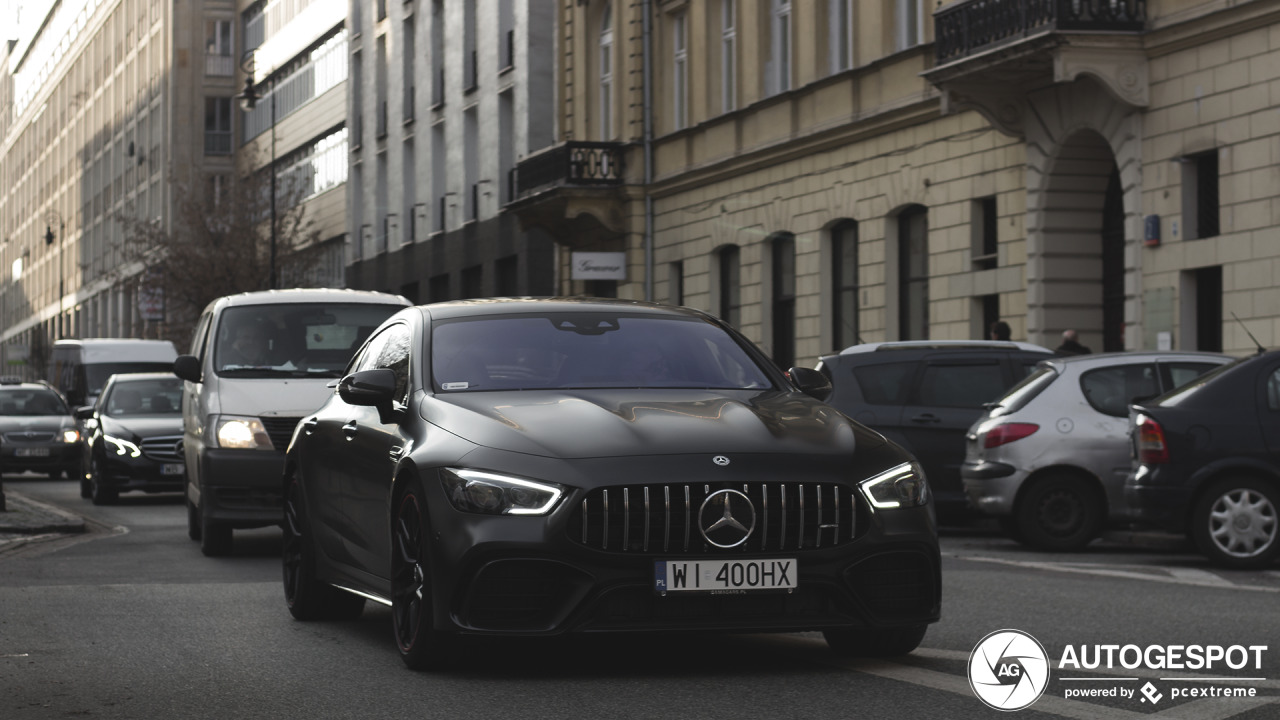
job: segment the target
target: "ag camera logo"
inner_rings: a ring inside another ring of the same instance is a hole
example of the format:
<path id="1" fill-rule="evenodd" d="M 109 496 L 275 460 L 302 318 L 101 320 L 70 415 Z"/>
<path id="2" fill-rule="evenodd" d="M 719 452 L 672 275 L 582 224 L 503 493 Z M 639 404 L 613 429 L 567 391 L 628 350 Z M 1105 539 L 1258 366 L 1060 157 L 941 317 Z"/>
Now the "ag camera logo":
<path id="1" fill-rule="evenodd" d="M 1047 686 L 1050 670 L 1048 656 L 1042 645 L 1032 636 L 1019 630 L 1005 629 L 988 634 L 975 647 L 971 654 L 968 666 L 969 683 L 975 695 L 987 706 L 999 711 L 1017 711 L 1030 706 L 1042 696 Z"/>

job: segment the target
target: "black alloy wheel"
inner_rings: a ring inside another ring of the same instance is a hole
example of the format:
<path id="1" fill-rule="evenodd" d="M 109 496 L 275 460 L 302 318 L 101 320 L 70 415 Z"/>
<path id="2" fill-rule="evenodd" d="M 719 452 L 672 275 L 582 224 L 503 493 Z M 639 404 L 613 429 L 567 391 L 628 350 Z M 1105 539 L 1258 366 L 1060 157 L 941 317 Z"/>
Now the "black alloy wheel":
<path id="1" fill-rule="evenodd" d="M 93 504 L 98 506 L 114 504 L 118 499 L 118 492 L 116 488 L 106 486 L 104 482 L 104 474 L 101 461 L 95 456 L 90 463 L 90 472 L 91 500 Z"/>
<path id="2" fill-rule="evenodd" d="M 1254 477 L 1238 476 L 1216 481 L 1198 500 L 1192 512 L 1192 538 L 1202 553 L 1218 566 L 1240 569 L 1257 569 L 1269 566 L 1280 552 L 1280 487 Z"/>
<path id="3" fill-rule="evenodd" d="M 440 669 L 448 654 L 449 636 L 434 630 L 430 584 L 431 578 L 428 562 L 428 532 L 424 505 L 420 490 L 415 483 L 410 482 L 395 504 L 392 532 L 391 581 L 393 630 L 402 659 L 409 668 L 416 670 Z"/>
<path id="4" fill-rule="evenodd" d="M 283 581 L 286 602 L 292 616 L 299 620 L 353 620 L 359 617 L 365 605 L 365 598 L 341 590 L 317 580 L 315 550 L 309 530 L 309 524 L 299 482 L 295 477 L 290 482 L 284 501 L 282 557 Z"/>
<path id="5" fill-rule="evenodd" d="M 909 654 L 917 648 L 922 641 L 927 630 L 927 625 L 887 628 L 828 629 L 823 631 L 823 635 L 832 651 L 839 655 L 850 657 L 891 657 Z"/>
<path id="6" fill-rule="evenodd" d="M 1015 511 L 1022 542 L 1038 549 L 1054 551 L 1080 551 L 1101 534 L 1103 521 L 1103 502 L 1095 489 L 1083 478 L 1067 474 L 1058 474 L 1037 479 L 1019 502 Z"/>

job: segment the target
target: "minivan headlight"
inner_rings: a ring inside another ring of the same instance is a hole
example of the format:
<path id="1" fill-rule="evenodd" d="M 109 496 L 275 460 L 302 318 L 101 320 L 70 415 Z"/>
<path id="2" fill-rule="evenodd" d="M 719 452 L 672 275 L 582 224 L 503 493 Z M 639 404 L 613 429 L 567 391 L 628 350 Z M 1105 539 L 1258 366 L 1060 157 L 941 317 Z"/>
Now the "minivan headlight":
<path id="1" fill-rule="evenodd" d="M 255 417 L 223 415 L 215 416 L 211 424 L 214 430 L 217 447 L 232 449 L 254 449 L 273 450 L 274 446 L 261 421 Z"/>
<path id="2" fill-rule="evenodd" d="M 914 462 L 905 462 L 865 480 L 860 483 L 861 490 L 873 507 L 883 509 L 922 506 L 929 501 L 929 490 L 923 470 Z"/>
<path id="3" fill-rule="evenodd" d="M 498 474 L 466 469 L 446 468 L 441 471 L 441 478 L 447 497 L 456 509 L 466 512 L 500 515 L 544 515 L 550 512 L 564 493 L 564 487 L 553 483 L 532 481 Z"/>

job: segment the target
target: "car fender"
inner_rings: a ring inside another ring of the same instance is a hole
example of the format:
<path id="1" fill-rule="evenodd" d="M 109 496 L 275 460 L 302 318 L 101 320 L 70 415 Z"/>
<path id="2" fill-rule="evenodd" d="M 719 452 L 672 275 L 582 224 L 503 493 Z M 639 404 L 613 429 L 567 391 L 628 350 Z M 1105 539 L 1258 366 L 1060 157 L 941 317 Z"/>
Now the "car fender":
<path id="1" fill-rule="evenodd" d="M 1015 514 L 1017 513 L 1026 493 L 1041 479 L 1053 475 L 1068 475 L 1078 478 L 1083 482 L 1089 484 L 1103 501 L 1104 505 L 1104 513 L 1109 513 L 1109 509 L 1105 489 L 1100 479 L 1093 473 L 1083 468 L 1077 466 L 1064 464 L 1056 464 L 1037 469 L 1033 472 L 1022 482 L 1017 491 L 1013 505 Z"/>

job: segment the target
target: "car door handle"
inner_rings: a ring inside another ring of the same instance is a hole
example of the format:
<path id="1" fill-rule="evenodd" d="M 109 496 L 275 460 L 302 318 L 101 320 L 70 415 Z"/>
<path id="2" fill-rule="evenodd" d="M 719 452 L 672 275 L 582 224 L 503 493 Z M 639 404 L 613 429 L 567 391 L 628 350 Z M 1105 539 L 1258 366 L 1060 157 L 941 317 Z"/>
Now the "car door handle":
<path id="1" fill-rule="evenodd" d="M 925 413 L 911 418 L 910 421 L 919 424 L 933 424 L 941 422 L 941 419 L 937 416 L 931 413 Z"/>
<path id="2" fill-rule="evenodd" d="M 356 421 L 350 421 L 342 426 L 342 431 L 347 440 L 353 440 L 356 436 L 358 427 Z"/>
<path id="3" fill-rule="evenodd" d="M 305 434 L 310 435 L 313 433 L 318 424 L 318 419 L 314 416 L 303 421 L 303 427 Z"/>

